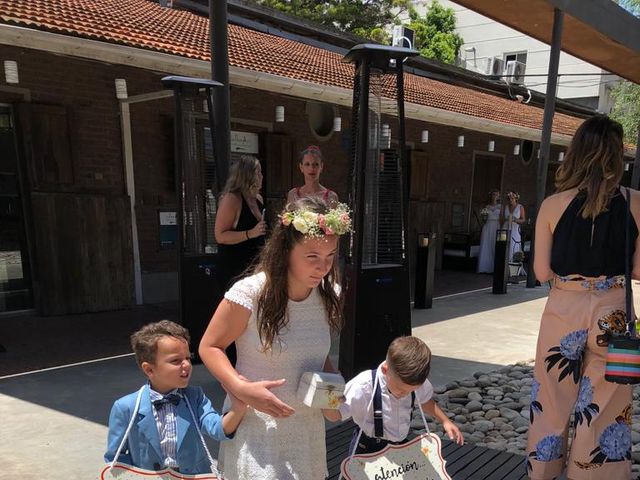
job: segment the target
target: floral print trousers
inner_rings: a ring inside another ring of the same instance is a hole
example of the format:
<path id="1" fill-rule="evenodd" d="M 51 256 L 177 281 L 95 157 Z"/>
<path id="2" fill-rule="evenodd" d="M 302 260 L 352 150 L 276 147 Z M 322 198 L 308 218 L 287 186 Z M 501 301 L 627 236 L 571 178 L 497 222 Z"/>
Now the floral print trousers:
<path id="1" fill-rule="evenodd" d="M 570 480 L 627 480 L 631 478 L 631 435 L 632 391 L 631 386 L 607 382 L 604 377 L 608 340 L 611 335 L 623 333 L 626 319 L 624 277 L 596 278 L 556 277 L 541 320 L 531 394 L 530 415 L 531 424 L 528 434 L 527 463 L 529 478 L 533 480 L 550 480 L 556 478 L 566 468 Z M 574 433 L 570 443 L 568 436 L 569 418 L 574 413 Z"/>

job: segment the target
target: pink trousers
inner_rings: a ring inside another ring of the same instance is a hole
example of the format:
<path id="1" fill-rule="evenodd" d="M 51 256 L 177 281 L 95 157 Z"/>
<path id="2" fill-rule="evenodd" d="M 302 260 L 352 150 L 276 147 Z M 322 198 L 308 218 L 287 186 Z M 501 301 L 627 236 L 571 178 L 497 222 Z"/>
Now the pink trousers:
<path id="1" fill-rule="evenodd" d="M 566 467 L 569 480 L 627 480 L 631 478 L 631 435 L 632 391 L 631 386 L 607 382 L 604 377 L 608 339 L 612 334 L 623 333 L 626 319 L 624 277 L 594 278 L 569 276 L 555 278 L 541 321 L 531 395 L 530 414 L 531 425 L 528 434 L 527 463 L 529 477 L 533 480 L 550 480 L 560 475 Z M 574 416 L 574 429 L 572 439 L 568 438 L 569 422 L 572 412 Z"/>

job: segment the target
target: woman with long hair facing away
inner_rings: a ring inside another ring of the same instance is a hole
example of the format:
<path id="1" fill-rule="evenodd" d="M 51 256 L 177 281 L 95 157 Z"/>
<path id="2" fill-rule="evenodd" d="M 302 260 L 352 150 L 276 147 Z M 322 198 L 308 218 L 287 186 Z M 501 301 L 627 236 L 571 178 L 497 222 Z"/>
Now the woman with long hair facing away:
<path id="1" fill-rule="evenodd" d="M 245 271 L 256 258 L 261 248 L 264 244 L 264 236 L 266 232 L 266 224 L 264 220 L 263 199 L 259 193 L 262 183 L 262 176 L 261 165 L 256 157 L 245 155 L 231 165 L 227 181 L 221 196 L 215 222 L 215 237 L 218 244 L 218 261 L 216 274 L 221 287 L 225 290 L 231 286 L 232 281 Z"/>
<path id="2" fill-rule="evenodd" d="M 630 266 L 633 278 L 640 279 L 640 265 L 637 224 L 640 217 L 640 192 L 620 188 L 623 171 L 623 131 L 621 125 L 605 116 L 597 115 L 586 120 L 576 131 L 563 162 L 556 174 L 556 192 L 542 203 L 536 222 L 534 268 L 537 279 L 542 282 L 551 281 L 553 285 L 541 320 L 531 394 L 527 460 L 530 479 L 550 480 L 559 476 L 566 467 L 568 479 L 631 479 L 631 432 L 632 386 L 606 382 L 605 377 L 607 346 L 612 336 L 625 333 L 625 267 Z M 630 251 L 625 255 L 627 202 L 630 202 L 631 215 L 629 221 Z M 575 420 L 570 452 L 567 444 L 569 417 L 573 412 Z"/>
<path id="3" fill-rule="evenodd" d="M 306 371 L 335 371 L 329 359 L 331 334 L 340 331 L 342 308 L 336 263 L 339 236 L 350 230 L 351 220 L 345 206 L 340 204 L 331 209 L 321 199 L 307 198 L 287 205 L 265 246 L 253 274 L 234 284 L 214 314 L 201 342 L 199 352 L 204 364 L 229 392 L 249 405 L 244 421 L 232 440 L 221 447 L 220 458 L 225 478 L 240 480 L 268 480 L 277 479 L 322 480 L 326 477 L 325 432 L 323 412 L 306 406 L 296 398 L 299 378 Z M 237 363 L 234 370 L 225 353 L 225 348 L 234 340 L 237 347 Z"/>
<path id="4" fill-rule="evenodd" d="M 508 261 L 510 262 L 514 261 L 514 253 L 523 251 L 523 249 L 520 226 L 526 222 L 525 208 L 518 202 L 520 197 L 518 193 L 514 191 L 509 191 L 506 196 L 507 198 L 507 205 L 505 205 L 502 218 L 503 220 L 503 229 L 506 229 L 510 231 L 510 241 Z"/>
<path id="5" fill-rule="evenodd" d="M 480 238 L 480 249 L 478 257 L 478 266 L 477 271 L 480 273 L 493 273 L 494 267 L 496 233 L 499 225 L 499 221 L 501 206 L 499 202 L 500 198 L 500 192 L 496 189 L 489 191 L 489 203 L 479 212 L 483 222 Z"/>
<path id="6" fill-rule="evenodd" d="M 336 193 L 320 184 L 320 176 L 324 167 L 322 153 L 319 147 L 313 145 L 308 147 L 300 153 L 299 168 L 304 178 L 304 185 L 300 187 L 296 187 L 290 190 L 287 196 L 287 202 L 290 203 L 305 197 L 316 197 L 320 198 L 330 205 L 338 202 L 338 197 Z"/>

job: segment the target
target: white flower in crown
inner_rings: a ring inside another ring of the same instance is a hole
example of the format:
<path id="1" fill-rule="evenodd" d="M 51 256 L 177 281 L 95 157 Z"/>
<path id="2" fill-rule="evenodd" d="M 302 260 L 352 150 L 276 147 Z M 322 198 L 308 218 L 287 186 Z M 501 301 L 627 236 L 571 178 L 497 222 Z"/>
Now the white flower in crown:
<path id="1" fill-rule="evenodd" d="M 309 227 L 305 219 L 300 216 L 296 216 L 292 221 L 292 224 L 296 230 L 303 234 L 307 234 L 309 230 Z"/>
<path id="2" fill-rule="evenodd" d="M 312 226 L 316 223 L 318 222 L 318 214 L 314 212 L 308 211 L 304 211 L 300 215 L 305 222 L 306 222 L 308 226 Z"/>
<path id="3" fill-rule="evenodd" d="M 338 204 L 324 214 L 320 214 L 307 210 L 298 210 L 291 212 L 286 212 L 280 215 L 281 222 L 285 227 L 292 225 L 296 230 L 304 235 L 315 237 L 326 235 L 341 235 L 351 230 L 351 220 L 348 207 L 344 204 Z"/>

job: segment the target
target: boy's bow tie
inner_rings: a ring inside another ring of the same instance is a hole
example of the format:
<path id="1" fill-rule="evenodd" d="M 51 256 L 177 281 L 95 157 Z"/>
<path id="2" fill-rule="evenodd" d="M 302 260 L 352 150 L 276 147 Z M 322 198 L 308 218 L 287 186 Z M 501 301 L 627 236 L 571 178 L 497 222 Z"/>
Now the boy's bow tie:
<path id="1" fill-rule="evenodd" d="M 181 397 L 179 394 L 175 393 L 170 393 L 159 399 L 155 400 L 151 403 L 153 403 L 154 407 L 159 408 L 163 405 L 169 403 L 173 404 L 174 406 L 179 404 Z"/>

